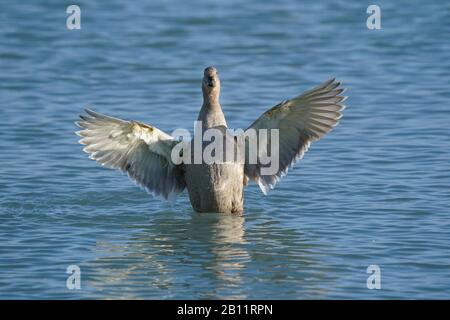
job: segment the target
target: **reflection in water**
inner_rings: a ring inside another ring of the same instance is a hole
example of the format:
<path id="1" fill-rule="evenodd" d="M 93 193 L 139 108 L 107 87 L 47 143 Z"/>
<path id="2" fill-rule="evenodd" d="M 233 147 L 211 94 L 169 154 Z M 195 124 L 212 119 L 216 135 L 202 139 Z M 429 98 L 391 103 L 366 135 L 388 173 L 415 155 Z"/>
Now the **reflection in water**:
<path id="1" fill-rule="evenodd" d="M 228 289 L 226 288 L 239 288 L 243 283 L 241 273 L 245 268 L 246 263 L 251 259 L 246 247 L 244 223 L 245 221 L 243 216 L 224 214 L 213 214 L 211 221 L 211 258 L 205 268 L 212 270 L 216 278 L 217 285 L 214 288 L 215 295 L 210 297 L 213 298 Z M 228 295 L 226 299 L 245 299 L 246 295 Z M 195 223 L 205 219 L 205 214 L 197 214 Z"/>
<path id="2" fill-rule="evenodd" d="M 240 273 L 245 267 L 245 263 L 249 261 L 250 257 L 245 247 L 245 240 L 244 217 L 236 215 L 216 214 L 202 214 L 192 213 L 189 219 L 166 214 L 152 218 L 149 224 L 140 228 L 137 234 L 125 243 L 119 243 L 104 241 L 99 241 L 94 249 L 98 259 L 88 264 L 96 276 L 86 280 L 88 286 L 95 290 L 107 287 L 119 286 L 125 289 L 121 291 L 121 298 L 134 298 L 132 291 L 128 294 L 126 288 L 132 286 L 147 286 L 147 289 L 153 288 L 156 292 L 164 290 L 167 295 L 167 289 L 180 283 L 182 278 L 189 276 L 193 269 L 204 274 L 204 284 L 209 283 L 205 297 L 214 297 L 219 293 L 228 289 L 242 285 L 242 279 Z M 191 284 L 186 284 L 187 287 L 202 286 L 202 282 L 196 284 L 194 278 Z M 226 298 L 246 298 L 241 295 L 234 296 L 230 295 Z M 180 270 L 185 270 L 187 274 L 179 274 Z M 173 297 L 169 294 L 167 298 Z"/>
<path id="3" fill-rule="evenodd" d="M 134 235 L 130 238 L 118 240 L 115 234 L 97 243 L 95 250 L 96 259 L 88 263 L 85 284 L 88 290 L 93 293 L 100 290 L 108 297 L 133 298 L 139 297 L 156 298 L 205 298 L 242 299 L 249 298 L 249 286 L 258 286 L 269 281 L 271 290 L 276 291 L 277 286 L 285 288 L 287 282 L 292 284 L 292 290 L 289 294 L 294 295 L 301 283 L 311 277 L 323 278 L 323 274 L 317 269 L 309 250 L 311 246 L 310 242 L 299 235 L 296 230 L 281 226 L 274 218 L 220 214 L 202 214 L 194 213 L 182 216 L 174 213 L 161 212 L 149 218 L 145 225 L 135 224 L 124 226 L 129 235 L 130 228 Z M 196 296 L 192 296 L 192 292 L 197 292 Z M 250 223 L 245 221 L 250 218 Z"/>

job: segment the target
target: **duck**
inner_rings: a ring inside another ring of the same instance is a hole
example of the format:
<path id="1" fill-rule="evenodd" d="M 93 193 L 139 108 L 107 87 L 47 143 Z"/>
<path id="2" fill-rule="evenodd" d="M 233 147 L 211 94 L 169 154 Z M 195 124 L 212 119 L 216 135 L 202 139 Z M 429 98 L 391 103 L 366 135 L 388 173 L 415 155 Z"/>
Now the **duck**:
<path id="1" fill-rule="evenodd" d="M 244 190 L 249 181 L 255 182 L 260 188 L 264 195 L 268 194 L 295 163 L 302 159 L 312 143 L 322 138 L 336 126 L 343 115 L 345 97 L 341 83 L 332 78 L 313 88 L 291 99 L 284 100 L 264 112 L 246 129 L 237 134 L 229 129 L 219 100 L 221 87 L 218 70 L 211 65 L 204 70 L 202 84 L 203 102 L 198 115 L 196 133 L 183 144 L 181 140 L 151 125 L 135 120 L 123 120 L 87 109 L 76 123 L 80 130 L 75 133 L 82 138 L 78 142 L 84 146 L 83 151 L 89 154 L 89 158 L 106 167 L 119 170 L 127 174 L 129 178 L 152 195 L 174 203 L 176 197 L 186 189 L 193 209 L 198 212 L 235 213 L 243 214 L 244 208 Z M 195 154 L 203 154 L 208 146 L 207 141 L 201 141 L 196 150 L 194 141 L 200 132 L 207 132 L 211 130 L 220 135 L 213 140 L 222 144 L 215 151 L 218 155 L 223 145 L 232 145 L 233 157 L 225 157 L 227 161 L 206 161 L 201 156 L 199 161 L 193 161 Z M 270 168 L 266 158 L 270 152 L 276 166 Z M 252 152 L 248 144 L 253 141 L 248 137 L 256 137 L 255 147 Z M 261 134 L 269 131 L 275 134 L 261 138 Z"/>

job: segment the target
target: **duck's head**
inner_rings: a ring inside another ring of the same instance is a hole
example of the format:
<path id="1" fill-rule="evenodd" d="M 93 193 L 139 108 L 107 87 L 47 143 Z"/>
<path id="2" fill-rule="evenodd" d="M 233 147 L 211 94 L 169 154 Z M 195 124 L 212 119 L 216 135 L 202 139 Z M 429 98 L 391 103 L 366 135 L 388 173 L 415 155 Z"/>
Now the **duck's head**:
<path id="1" fill-rule="evenodd" d="M 204 75 L 202 83 L 202 89 L 204 94 L 211 95 L 218 95 L 220 92 L 220 80 L 218 74 L 218 72 L 216 68 L 212 66 L 208 67 L 204 70 Z"/>

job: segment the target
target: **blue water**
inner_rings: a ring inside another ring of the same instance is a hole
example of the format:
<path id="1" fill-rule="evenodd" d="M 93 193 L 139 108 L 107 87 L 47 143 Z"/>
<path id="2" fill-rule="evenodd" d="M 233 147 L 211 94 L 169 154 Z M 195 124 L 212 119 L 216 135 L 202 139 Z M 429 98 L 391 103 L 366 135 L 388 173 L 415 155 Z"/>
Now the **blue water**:
<path id="1" fill-rule="evenodd" d="M 81 30 L 66 30 L 66 4 L 59 1 L 5 1 L 1 1 L 0 57 L 0 298 L 78 299 L 83 298 L 203 298 L 376 299 L 387 298 L 450 298 L 450 40 L 450 1 L 376 1 L 382 11 L 382 30 L 367 30 L 366 23 L 368 3 L 344 1 L 177 1 L 97 1 L 75 1 L 81 8 Z M 244 216 L 198 214 L 192 211 L 186 192 L 172 206 L 152 198 L 118 172 L 99 167 L 81 151 L 73 122 L 86 106 L 117 117 L 144 121 L 170 133 L 178 127 L 191 129 L 201 103 L 200 83 L 204 67 L 215 64 L 222 78 L 222 105 L 230 127 L 245 128 L 268 108 L 335 75 L 348 89 L 347 109 L 341 123 L 332 133 L 315 145 L 266 198 L 254 184 L 246 189 Z M 66 268 L 75 264 L 81 268 L 81 290 L 68 290 Z M 368 290 L 366 267 L 375 264 L 381 268 L 381 289 Z"/>

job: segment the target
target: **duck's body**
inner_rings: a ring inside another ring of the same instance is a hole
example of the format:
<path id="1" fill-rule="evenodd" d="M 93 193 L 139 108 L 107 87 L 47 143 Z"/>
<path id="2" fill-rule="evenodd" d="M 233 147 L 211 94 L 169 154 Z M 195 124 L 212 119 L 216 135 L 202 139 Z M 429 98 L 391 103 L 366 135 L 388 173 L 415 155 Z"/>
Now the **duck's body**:
<path id="1" fill-rule="evenodd" d="M 339 84 L 333 79 L 291 100 L 286 100 L 267 111 L 244 132 L 276 129 L 279 133 L 279 147 L 276 151 L 278 168 L 273 172 L 267 173 L 261 154 L 273 153 L 272 138 L 258 142 L 257 161 L 252 163 L 248 148 L 240 148 L 236 137 L 227 131 L 227 124 L 219 102 L 220 81 L 216 68 L 210 67 L 205 69 L 202 85 L 203 104 L 198 117 L 203 130 L 215 129 L 219 132 L 224 146 L 231 145 L 234 153 L 232 157 L 226 157 L 231 149 L 223 148 L 223 162 L 191 161 L 179 163 L 173 160 L 173 151 L 179 142 L 156 128 L 136 121 L 125 121 L 86 110 L 91 117 L 81 116 L 81 120 L 77 123 L 83 130 L 76 132 L 84 138 L 79 142 L 86 145 L 84 151 L 91 153 L 91 158 L 104 165 L 122 170 L 140 185 L 153 194 L 168 199 L 173 198 L 186 187 L 194 210 L 201 212 L 239 213 L 243 211 L 243 190 L 248 180 L 256 181 L 265 195 L 287 171 L 288 167 L 294 163 L 306 152 L 311 142 L 319 139 L 336 125 L 344 107 L 341 103 L 345 97 L 338 95 L 344 90 L 338 88 Z M 195 150 L 195 144 L 192 140 L 190 145 L 193 160 L 195 152 L 203 152 L 209 143 L 204 141 L 202 136 L 201 150 Z"/>
<path id="2" fill-rule="evenodd" d="M 226 212 L 237 213 L 243 211 L 244 166 L 244 163 L 234 162 L 230 162 L 224 163 L 219 163 L 185 164 L 184 168 L 186 185 L 191 203 L 194 209 L 198 212 Z M 229 141 L 223 143 L 235 143 L 234 137 L 227 134 L 225 126 L 211 127 L 222 131 L 224 138 Z M 204 143 L 203 151 L 206 146 Z"/>
<path id="3" fill-rule="evenodd" d="M 185 164 L 185 175 L 186 185 L 191 203 L 194 209 L 198 212 L 243 212 L 244 164 L 230 161 L 226 163 L 219 163 Z M 203 98 L 203 104 L 197 119 L 202 124 L 202 130 L 214 129 L 218 130 L 222 133 L 223 145 L 228 143 L 235 144 L 234 137 L 227 134 L 227 124 L 218 98 L 220 90 L 220 81 L 217 76 L 217 71 L 213 68 L 207 68 L 205 71 L 205 79 L 202 84 Z M 207 143 L 203 143 L 202 153 L 207 146 Z"/>
<path id="4" fill-rule="evenodd" d="M 242 164 L 191 164 L 186 166 L 185 179 L 186 177 L 186 186 L 188 190 L 190 201 L 195 211 L 200 212 L 213 212 L 238 213 L 243 211 L 243 206 L 244 170 Z"/>

